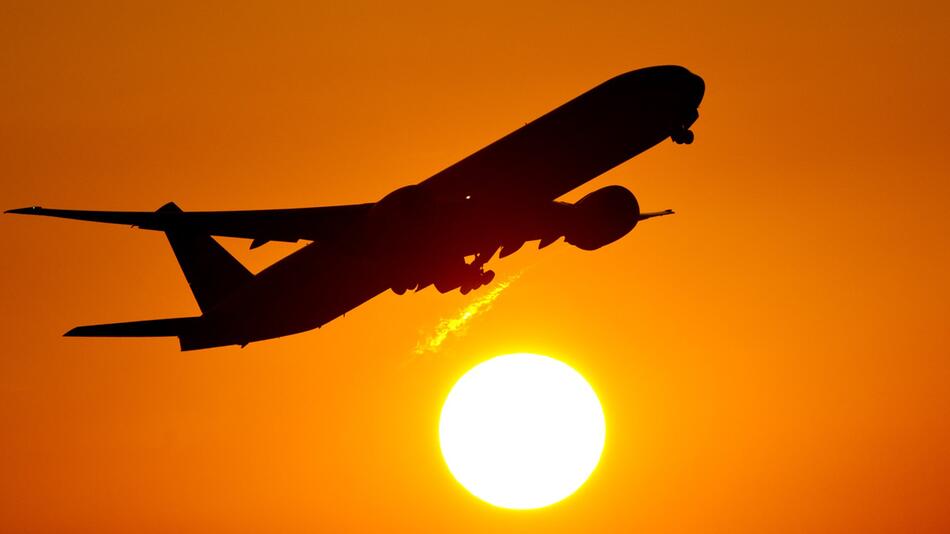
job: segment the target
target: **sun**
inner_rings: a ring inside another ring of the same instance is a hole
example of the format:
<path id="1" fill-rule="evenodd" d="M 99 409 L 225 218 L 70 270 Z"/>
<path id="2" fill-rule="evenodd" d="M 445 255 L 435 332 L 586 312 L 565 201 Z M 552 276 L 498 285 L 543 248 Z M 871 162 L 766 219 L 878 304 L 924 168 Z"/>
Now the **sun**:
<path id="1" fill-rule="evenodd" d="M 568 365 L 550 357 L 521 353 L 495 357 L 476 366 L 459 379 L 447 397 L 441 413 L 439 432 L 442 452 L 451 474 L 470 492 L 484 501 L 503 508 L 528 509 L 546 506 L 568 497 L 586 481 L 599 461 L 605 440 L 605 421 L 602 408 L 595 392 L 584 378 Z"/>

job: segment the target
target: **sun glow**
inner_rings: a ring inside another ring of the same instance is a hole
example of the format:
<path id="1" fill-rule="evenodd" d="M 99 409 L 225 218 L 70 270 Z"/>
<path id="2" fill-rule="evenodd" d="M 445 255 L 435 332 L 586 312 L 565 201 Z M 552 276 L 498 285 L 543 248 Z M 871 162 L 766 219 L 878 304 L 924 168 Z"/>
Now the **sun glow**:
<path id="1" fill-rule="evenodd" d="M 484 501 L 503 508 L 526 509 L 547 506 L 568 497 L 586 481 L 598 463 L 605 442 L 605 421 L 600 403 L 594 391 L 582 376 L 566 364 L 548 357 L 531 354 L 513 354 L 490 359 L 471 369 L 456 383 L 445 401 L 440 420 L 440 441 L 443 455 L 451 473 L 470 492 Z"/>

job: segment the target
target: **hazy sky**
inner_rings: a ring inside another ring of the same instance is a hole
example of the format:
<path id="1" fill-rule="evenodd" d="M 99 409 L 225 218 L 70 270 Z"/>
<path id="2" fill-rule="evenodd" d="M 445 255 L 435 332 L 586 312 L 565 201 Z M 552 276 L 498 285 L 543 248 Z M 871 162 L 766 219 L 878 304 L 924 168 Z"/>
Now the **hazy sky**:
<path id="1" fill-rule="evenodd" d="M 205 5 L 14 2 L 0 10 L 0 209 L 27 206 L 148 210 L 173 200 L 185 209 L 249 209 L 373 201 L 401 185 L 417 182 L 617 73 L 652 64 L 682 64 L 705 78 L 707 89 L 691 147 L 665 142 L 567 197 L 616 183 L 633 190 L 645 210 L 676 208 L 677 216 L 644 222 L 628 237 L 593 253 L 560 244 L 491 263 L 500 280 L 523 273 L 461 336 L 447 339 L 438 353 L 412 359 L 418 341 L 480 294 L 385 294 L 319 331 L 247 346 L 179 354 L 176 340 L 63 339 L 61 334 L 75 325 L 195 314 L 198 310 L 163 235 L 116 226 L 0 215 L 0 340 L 0 530 L 14 532 L 284 532 L 328 530 L 675 532 L 945 532 L 950 529 L 950 339 L 948 99 L 950 92 L 950 18 L 943 3 L 860 4 L 633 2 L 322 5 L 313 2 Z M 564 359 L 588 378 L 605 406 L 608 437 L 601 464 L 581 491 L 556 506 L 531 512 L 500 511 L 472 497 L 452 479 L 439 454 L 436 423 L 446 392 L 465 370 L 491 356 L 522 350 Z M 277 244 L 248 252 L 246 241 L 223 242 L 255 271 L 294 248 Z"/>

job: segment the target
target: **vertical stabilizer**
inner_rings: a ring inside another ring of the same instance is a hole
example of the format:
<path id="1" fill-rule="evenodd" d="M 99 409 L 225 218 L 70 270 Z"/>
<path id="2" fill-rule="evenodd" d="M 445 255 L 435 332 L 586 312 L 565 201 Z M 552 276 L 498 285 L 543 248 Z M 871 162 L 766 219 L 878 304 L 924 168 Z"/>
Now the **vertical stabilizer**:
<path id="1" fill-rule="evenodd" d="M 203 313 L 211 309 L 226 296 L 253 279 L 254 275 L 209 235 L 193 231 L 184 226 L 172 226 L 166 229 L 166 235 L 197 302 Z M 182 212 L 178 206 L 171 202 L 159 208 L 158 212 Z"/>

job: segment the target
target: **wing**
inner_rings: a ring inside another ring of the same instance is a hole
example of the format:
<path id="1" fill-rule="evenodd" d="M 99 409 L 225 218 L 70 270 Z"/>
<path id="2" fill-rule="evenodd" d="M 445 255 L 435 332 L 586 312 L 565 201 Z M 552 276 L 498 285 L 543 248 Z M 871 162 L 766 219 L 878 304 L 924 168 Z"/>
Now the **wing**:
<path id="1" fill-rule="evenodd" d="M 696 111 L 704 89 L 702 79 L 683 68 L 670 66 L 636 70 L 617 76 L 508 135 L 435 175 L 420 184 L 432 198 L 441 201 L 468 199 L 514 203 L 551 201 L 670 137 L 673 127 L 688 128 L 698 115 Z"/>
<path id="2" fill-rule="evenodd" d="M 50 209 L 39 207 L 32 207 L 10 210 L 6 213 L 38 215 L 88 221 L 129 225 L 144 229 L 165 231 L 178 227 L 187 226 L 189 230 L 219 236 L 254 239 L 255 246 L 268 241 L 279 241 L 294 242 L 302 239 L 316 241 L 334 240 L 361 222 L 373 204 L 363 204 L 305 208 L 265 210 L 182 212 L 164 209 L 153 212 L 131 211 L 95 211 Z"/>
<path id="3" fill-rule="evenodd" d="M 637 70 L 617 76 L 418 184 L 432 202 L 444 204 L 472 199 L 483 205 L 497 204 L 518 209 L 525 204 L 551 201 L 648 149 L 674 134 L 685 132 L 698 116 L 697 110 L 705 89 L 702 79 L 682 67 L 664 66 Z M 9 212 L 131 225 L 147 229 L 165 230 L 176 225 L 185 225 L 212 235 L 254 239 L 252 247 L 269 240 L 292 241 L 303 239 L 322 241 L 334 239 L 362 220 L 373 203 L 329 207 L 250 211 L 165 213 L 83 211 L 48 209 L 37 207 L 17 209 Z"/>

